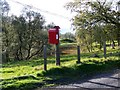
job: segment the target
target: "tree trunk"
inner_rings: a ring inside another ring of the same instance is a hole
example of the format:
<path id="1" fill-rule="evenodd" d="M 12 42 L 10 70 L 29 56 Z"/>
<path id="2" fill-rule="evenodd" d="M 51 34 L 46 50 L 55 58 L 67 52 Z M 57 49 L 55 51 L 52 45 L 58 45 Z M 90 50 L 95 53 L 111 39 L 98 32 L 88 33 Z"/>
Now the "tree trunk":
<path id="1" fill-rule="evenodd" d="M 20 60 L 18 52 L 18 50 L 16 50 L 14 60 L 18 60 L 16 61 Z"/>
<path id="2" fill-rule="evenodd" d="M 118 44 L 119 48 L 120 46 L 120 36 L 117 40 Z"/>
<path id="3" fill-rule="evenodd" d="M 118 28 L 117 37 L 118 46 L 120 47 L 120 29 L 119 31 L 120 26 L 118 24 Z"/>
<path id="4" fill-rule="evenodd" d="M 103 45 L 100 41 L 100 45 L 99 49 L 101 50 Z"/>
<path id="5" fill-rule="evenodd" d="M 8 63 L 10 61 L 9 54 L 9 53 L 6 49 L 6 59 Z"/>
<path id="6" fill-rule="evenodd" d="M 19 49 L 20 56 L 20 60 L 23 60 L 22 49 L 21 45 L 20 47 L 20 51 Z"/>
<path id="7" fill-rule="evenodd" d="M 3 51 L 2 54 L 2 63 L 6 63 L 7 62 L 6 57 L 6 51 Z"/>
<path id="8" fill-rule="evenodd" d="M 30 56 L 30 54 L 31 46 L 29 44 L 28 53 L 28 54 L 26 58 L 24 59 L 28 60 Z"/>
<path id="9" fill-rule="evenodd" d="M 104 47 L 103 45 L 104 51 L 104 57 L 106 60 L 106 40 L 104 40 L 104 45 L 103 43 Z"/>
<path id="10" fill-rule="evenodd" d="M 19 43 L 20 47 L 19 48 L 20 60 L 23 60 L 22 49 L 23 44 L 22 39 L 22 34 L 20 32 L 19 37 L 20 45 Z"/>
<path id="11" fill-rule="evenodd" d="M 91 42 L 90 46 L 91 48 L 91 53 L 93 49 L 94 51 L 93 46 Z"/>
<path id="12" fill-rule="evenodd" d="M 112 45 L 111 43 L 112 49 L 115 49 L 115 43 L 113 39 L 112 41 Z"/>
<path id="13" fill-rule="evenodd" d="M 87 44 L 87 49 L 90 53 L 91 52 L 89 46 Z"/>

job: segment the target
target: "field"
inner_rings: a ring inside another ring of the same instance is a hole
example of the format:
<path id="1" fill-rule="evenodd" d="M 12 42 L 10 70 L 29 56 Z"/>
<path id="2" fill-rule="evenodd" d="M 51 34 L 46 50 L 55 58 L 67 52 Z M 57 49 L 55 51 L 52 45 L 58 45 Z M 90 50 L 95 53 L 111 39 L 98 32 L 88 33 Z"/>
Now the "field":
<path id="1" fill-rule="evenodd" d="M 0 81 L 0 85 L 3 90 L 28 90 L 39 87 L 47 87 L 71 82 L 75 80 L 81 79 L 85 77 L 87 77 L 93 75 L 97 73 L 102 73 L 100 72 L 112 70 L 118 68 L 120 68 L 120 56 L 119 58 L 120 53 L 119 49 L 112 49 L 108 48 L 107 53 L 107 59 L 104 59 L 103 55 L 103 51 L 99 51 L 92 53 L 94 52 L 88 53 L 81 53 L 81 62 L 80 64 L 76 64 L 77 59 L 77 55 L 75 49 L 75 47 L 74 47 L 71 49 L 64 50 L 63 48 L 61 50 L 61 66 L 56 66 L 55 63 L 55 57 L 53 56 L 48 56 L 47 61 L 47 71 L 44 71 L 43 68 L 43 58 L 41 57 L 42 58 L 32 60 L 24 61 L 11 62 L 4 64 L 2 64 L 2 68 L 0 68 L 0 72 L 2 76 L 1 75 Z M 62 47 L 72 47 L 70 46 L 73 44 L 70 44 L 66 45 L 62 45 Z M 96 54 L 100 57 L 93 57 L 94 53 L 98 53 Z M 71 52 L 75 52 L 74 53 L 70 53 L 70 50 Z M 76 45 L 72 45 L 74 46 Z M 69 53 L 67 53 L 68 51 Z"/>

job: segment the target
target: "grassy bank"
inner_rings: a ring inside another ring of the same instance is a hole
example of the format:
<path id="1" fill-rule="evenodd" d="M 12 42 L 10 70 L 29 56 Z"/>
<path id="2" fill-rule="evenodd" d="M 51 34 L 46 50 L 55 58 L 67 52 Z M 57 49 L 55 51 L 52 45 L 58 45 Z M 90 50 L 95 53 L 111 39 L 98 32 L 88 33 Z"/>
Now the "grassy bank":
<path id="1" fill-rule="evenodd" d="M 2 68 L 0 68 L 0 72 L 2 75 L 1 79 L 0 80 L 0 85 L 3 90 L 28 90 L 39 87 L 43 87 L 56 85 L 61 84 L 68 83 L 74 80 L 82 79 L 82 78 L 90 76 L 99 72 L 101 72 L 111 70 L 116 68 L 120 68 L 120 59 L 119 55 L 120 53 L 118 49 L 112 49 L 114 50 L 109 49 L 107 53 L 107 59 L 104 59 L 103 56 L 103 52 L 101 51 L 96 53 L 100 56 L 98 57 L 93 57 L 93 53 L 81 53 L 81 63 L 76 65 L 77 57 L 76 55 L 65 55 L 61 56 L 61 66 L 55 66 L 55 58 L 53 57 L 48 57 L 47 62 L 48 63 L 47 68 L 48 69 L 47 71 L 43 71 L 43 59 L 41 58 L 34 60 L 23 61 L 11 62 L 7 63 L 2 65 Z"/>

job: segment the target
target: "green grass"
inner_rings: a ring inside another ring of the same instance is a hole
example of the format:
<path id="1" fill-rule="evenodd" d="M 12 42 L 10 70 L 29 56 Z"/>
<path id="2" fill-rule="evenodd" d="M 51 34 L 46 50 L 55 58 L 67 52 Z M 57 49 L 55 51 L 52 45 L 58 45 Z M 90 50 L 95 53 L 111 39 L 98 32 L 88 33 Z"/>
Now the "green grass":
<path id="1" fill-rule="evenodd" d="M 92 56 L 93 54 L 93 52 L 91 53 L 81 53 L 81 62 L 80 64 L 76 64 L 77 59 L 77 55 L 65 55 L 61 56 L 61 66 L 56 66 L 55 63 L 55 57 L 48 57 L 47 60 L 48 65 L 47 66 L 47 71 L 43 71 L 43 60 L 44 59 L 40 58 L 36 60 L 18 61 L 14 62 L 10 62 L 2 65 L 2 68 L 0 68 L 0 72 L 2 75 L 1 79 L 0 80 L 0 85 L 3 90 L 29 90 L 33 88 L 41 87 L 45 87 L 50 86 L 61 84 L 68 83 L 74 80 L 82 79 L 84 77 L 90 76 L 95 74 L 99 72 L 99 73 L 105 71 L 111 70 L 113 69 L 120 68 L 120 60 L 119 53 L 120 53 L 119 49 L 113 49 L 113 50 L 109 48 L 107 51 L 107 59 L 104 59 L 103 55 L 103 51 L 99 51 L 95 52 L 94 53 L 97 53 L 99 56 L 99 58 L 96 58 Z M 112 55 L 111 53 L 112 51 Z"/>

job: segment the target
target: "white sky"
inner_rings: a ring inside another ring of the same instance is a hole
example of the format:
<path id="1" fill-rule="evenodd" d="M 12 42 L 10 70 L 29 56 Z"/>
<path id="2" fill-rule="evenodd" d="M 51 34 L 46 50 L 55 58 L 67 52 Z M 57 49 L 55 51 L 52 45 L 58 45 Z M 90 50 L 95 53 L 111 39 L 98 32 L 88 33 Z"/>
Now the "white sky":
<path id="1" fill-rule="evenodd" d="M 64 8 L 64 5 L 68 2 L 73 1 L 71 0 L 13 0 L 16 1 L 29 5 L 31 5 L 40 9 L 55 13 L 63 16 L 66 17 L 72 18 L 73 14 L 69 11 Z M 60 26 L 61 29 L 60 30 L 61 33 L 70 32 L 74 33 L 71 27 L 71 23 L 69 19 L 66 19 L 62 17 L 52 15 L 41 12 L 40 12 L 45 18 L 45 19 L 47 23 L 47 24 L 53 22 L 57 25 Z M 19 15 L 21 10 L 23 9 L 23 6 L 19 4 L 17 4 L 13 2 L 10 0 L 6 0 L 10 5 L 11 10 L 10 13 L 15 15 Z"/>

